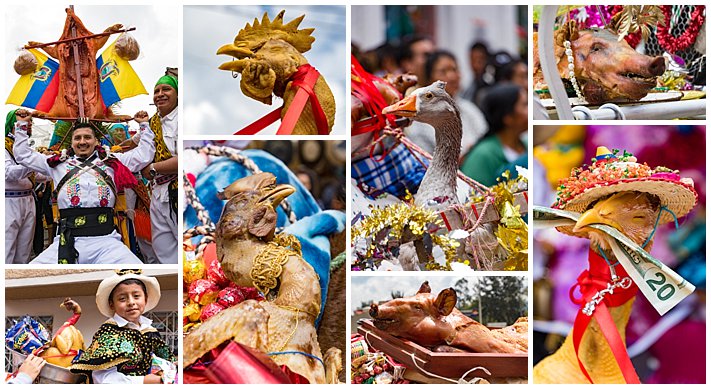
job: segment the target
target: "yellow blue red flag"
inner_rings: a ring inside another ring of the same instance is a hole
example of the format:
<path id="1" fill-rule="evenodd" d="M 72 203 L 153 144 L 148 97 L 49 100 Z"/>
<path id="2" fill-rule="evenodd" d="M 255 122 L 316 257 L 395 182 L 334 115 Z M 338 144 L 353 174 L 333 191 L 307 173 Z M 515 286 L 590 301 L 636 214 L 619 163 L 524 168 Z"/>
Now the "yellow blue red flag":
<path id="1" fill-rule="evenodd" d="M 123 99 L 147 93 L 146 89 L 128 61 L 119 57 L 114 48 L 116 41 L 109 45 L 97 59 L 97 67 L 99 72 L 100 86 L 100 90 L 104 104 L 107 107 Z"/>
<path id="2" fill-rule="evenodd" d="M 36 57 L 37 63 L 37 67 L 35 72 L 21 76 L 14 86 L 7 99 L 6 104 L 12 104 L 28 108 L 35 109 L 42 112 L 48 112 L 52 107 L 58 94 L 59 84 L 59 63 L 49 57 L 42 52 L 36 49 L 27 50 Z"/>

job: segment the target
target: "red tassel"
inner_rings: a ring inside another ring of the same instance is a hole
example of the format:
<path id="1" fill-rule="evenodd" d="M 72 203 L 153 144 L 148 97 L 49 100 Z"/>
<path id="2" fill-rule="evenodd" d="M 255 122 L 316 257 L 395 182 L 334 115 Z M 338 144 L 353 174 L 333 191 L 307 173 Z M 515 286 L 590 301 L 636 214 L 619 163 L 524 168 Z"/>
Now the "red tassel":
<path id="1" fill-rule="evenodd" d="M 123 164 L 119 160 L 115 158 L 110 158 L 104 161 L 106 164 L 114 170 L 114 182 L 116 186 L 117 192 L 123 192 L 125 188 L 133 188 L 137 185 L 137 181 L 135 177 L 131 171 Z"/>

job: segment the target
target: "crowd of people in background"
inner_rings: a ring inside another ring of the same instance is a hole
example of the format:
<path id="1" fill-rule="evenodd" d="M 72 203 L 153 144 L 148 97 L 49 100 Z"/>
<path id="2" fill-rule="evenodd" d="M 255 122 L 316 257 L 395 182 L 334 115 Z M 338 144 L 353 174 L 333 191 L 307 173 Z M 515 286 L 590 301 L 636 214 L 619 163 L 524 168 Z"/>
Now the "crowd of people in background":
<path id="1" fill-rule="evenodd" d="M 382 77 L 388 74 L 413 74 L 417 76 L 418 86 L 426 86 L 438 80 L 447 82 L 446 91 L 455 99 L 461 114 L 463 129 L 462 147 L 459 154 L 460 167 L 465 174 L 488 186 L 495 185 L 497 177 L 507 170 L 516 175 L 514 166 L 527 166 L 526 144 L 528 92 L 527 64 L 523 58 L 505 51 L 491 51 L 486 42 L 476 41 L 470 46 L 468 62 L 471 82 L 467 85 L 461 85 L 462 71 L 461 63 L 453 53 L 438 47 L 434 41 L 426 36 L 417 35 L 403 38 L 399 44 L 387 42 L 370 51 L 362 51 L 353 46 L 353 52 L 365 69 L 375 75 Z M 434 130 L 426 124 L 415 123 L 405 130 L 405 134 L 414 142 L 430 153 L 434 150 Z"/>

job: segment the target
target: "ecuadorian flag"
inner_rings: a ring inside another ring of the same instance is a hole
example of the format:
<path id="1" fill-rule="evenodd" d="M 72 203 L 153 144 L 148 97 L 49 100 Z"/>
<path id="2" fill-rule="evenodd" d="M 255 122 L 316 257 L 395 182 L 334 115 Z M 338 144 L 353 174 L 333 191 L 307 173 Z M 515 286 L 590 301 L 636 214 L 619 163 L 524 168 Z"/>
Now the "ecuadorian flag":
<path id="1" fill-rule="evenodd" d="M 59 63 L 48 57 L 48 56 L 36 49 L 27 50 L 36 57 L 38 65 L 34 73 L 21 76 L 13 88 L 5 104 L 12 104 L 28 108 L 35 109 L 42 112 L 48 112 L 52 107 L 58 93 L 59 81 Z"/>
<path id="2" fill-rule="evenodd" d="M 128 61 L 124 60 L 115 53 L 115 40 L 97 59 L 97 67 L 99 72 L 100 90 L 104 104 L 107 107 L 123 99 L 147 93 L 146 89 Z"/>

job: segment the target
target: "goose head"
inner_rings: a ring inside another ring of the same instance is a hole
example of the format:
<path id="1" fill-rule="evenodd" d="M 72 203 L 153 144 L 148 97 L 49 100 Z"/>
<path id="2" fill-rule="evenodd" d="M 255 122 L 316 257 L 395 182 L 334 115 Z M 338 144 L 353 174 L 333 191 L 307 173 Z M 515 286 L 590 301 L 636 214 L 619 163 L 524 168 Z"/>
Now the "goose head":
<path id="1" fill-rule="evenodd" d="M 442 81 L 437 81 L 430 85 L 417 89 L 408 96 L 397 102 L 383 109 L 383 114 L 393 114 L 397 116 L 408 117 L 421 122 L 432 125 L 437 130 L 439 124 L 445 121 L 450 121 L 454 118 L 459 121 L 459 113 L 455 101 L 445 90 L 446 82 Z"/>

